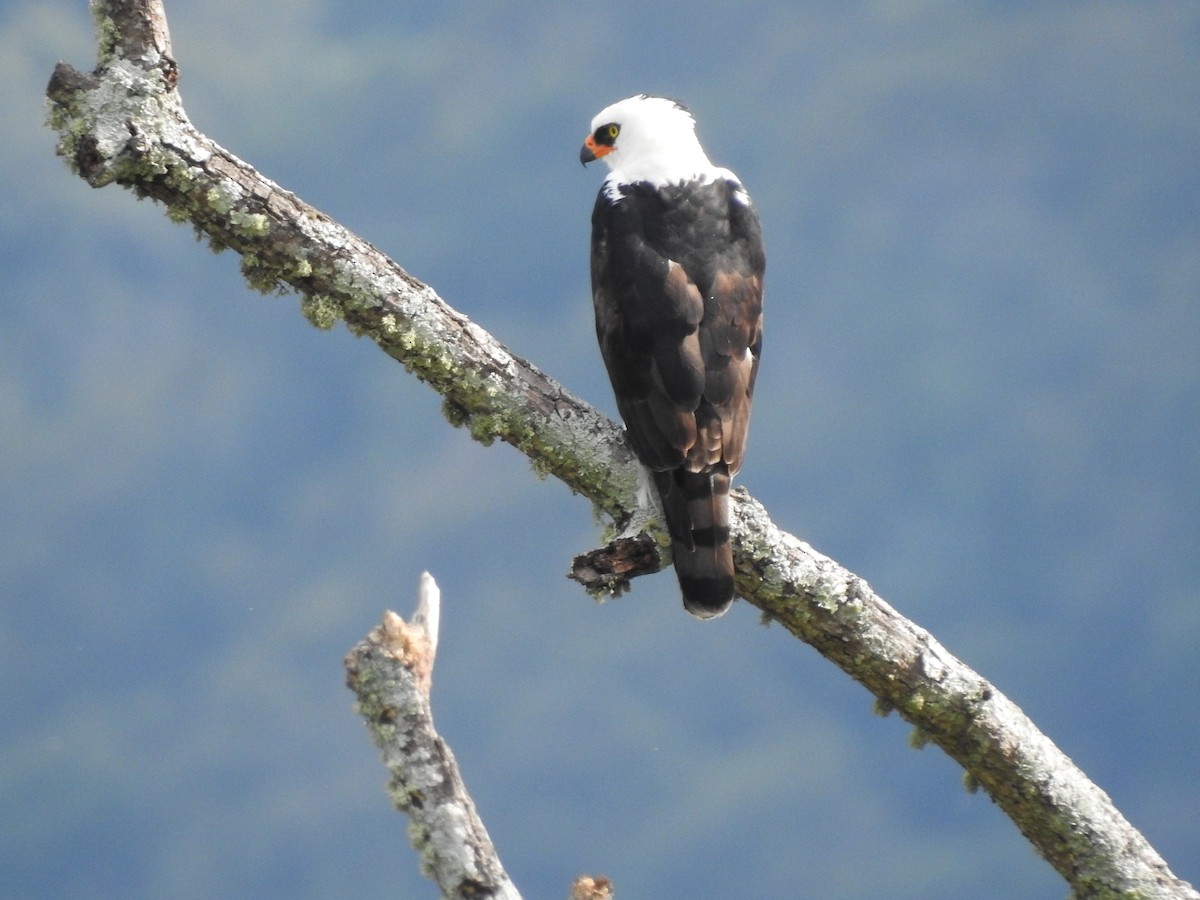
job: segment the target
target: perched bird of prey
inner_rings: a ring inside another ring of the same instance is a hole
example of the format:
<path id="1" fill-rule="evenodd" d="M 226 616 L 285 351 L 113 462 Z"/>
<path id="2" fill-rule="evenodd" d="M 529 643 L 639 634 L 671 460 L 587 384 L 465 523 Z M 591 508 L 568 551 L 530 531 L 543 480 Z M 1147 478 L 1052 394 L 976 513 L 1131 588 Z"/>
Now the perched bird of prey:
<path id="1" fill-rule="evenodd" d="M 630 443 L 639 461 L 651 472 L 671 539 L 676 571 L 687 612 L 705 620 L 722 614 L 732 603 L 734 584 L 728 493 L 731 479 L 743 462 L 753 389 L 761 351 L 764 257 L 759 219 L 747 193 L 732 171 L 712 165 L 695 135 L 693 117 L 683 105 L 666 98 L 638 95 L 611 105 L 596 115 L 579 157 L 584 164 L 602 158 L 611 169 L 599 193 L 592 216 L 591 277 L 598 341 Z"/>

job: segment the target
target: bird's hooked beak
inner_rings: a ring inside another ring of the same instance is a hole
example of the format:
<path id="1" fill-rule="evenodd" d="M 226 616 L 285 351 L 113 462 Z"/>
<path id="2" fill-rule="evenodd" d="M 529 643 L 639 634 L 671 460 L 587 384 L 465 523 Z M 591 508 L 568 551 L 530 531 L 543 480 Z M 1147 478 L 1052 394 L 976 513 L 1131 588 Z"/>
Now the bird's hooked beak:
<path id="1" fill-rule="evenodd" d="M 600 145 L 596 143 L 594 135 L 589 135 L 586 139 L 580 151 L 580 162 L 585 166 L 589 163 L 610 153 L 614 150 L 614 146 L 610 145 Z"/>

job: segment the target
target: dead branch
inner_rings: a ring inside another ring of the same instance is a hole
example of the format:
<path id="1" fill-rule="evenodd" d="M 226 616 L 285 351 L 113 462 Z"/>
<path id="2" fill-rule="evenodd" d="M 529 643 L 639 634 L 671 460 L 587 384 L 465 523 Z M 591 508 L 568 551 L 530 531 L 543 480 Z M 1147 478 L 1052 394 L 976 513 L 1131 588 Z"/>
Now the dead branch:
<path id="1" fill-rule="evenodd" d="M 421 858 L 423 872 L 435 879 L 445 898 L 521 900 L 507 874 L 467 791 L 451 749 L 434 728 L 430 703 L 430 689 L 440 611 L 440 593 L 430 573 L 422 574 L 420 602 L 410 624 L 390 610 L 377 627 L 345 657 L 347 684 L 359 698 L 357 705 L 392 777 L 388 788 L 395 807 L 410 816 L 410 837 Z"/>

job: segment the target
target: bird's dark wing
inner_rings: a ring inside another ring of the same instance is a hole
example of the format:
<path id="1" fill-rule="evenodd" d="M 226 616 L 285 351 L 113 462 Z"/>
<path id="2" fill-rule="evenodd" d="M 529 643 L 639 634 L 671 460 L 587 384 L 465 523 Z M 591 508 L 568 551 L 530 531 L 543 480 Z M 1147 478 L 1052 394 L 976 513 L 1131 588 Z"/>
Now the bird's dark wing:
<path id="1" fill-rule="evenodd" d="M 705 372 L 698 329 L 704 314 L 704 300 L 683 269 L 647 241 L 637 204 L 612 203 L 601 195 L 593 218 L 592 277 L 597 336 L 619 409 L 636 456 L 655 471 L 679 467 L 696 441 L 695 411 L 704 390 Z"/>
<path id="2" fill-rule="evenodd" d="M 706 375 L 701 409 L 709 405 L 719 421 L 720 459 L 728 465 L 730 475 L 736 474 L 743 462 L 754 385 L 762 349 L 763 291 L 764 256 L 758 219 L 752 207 L 734 200 L 729 206 L 729 239 L 713 258 L 714 263 L 707 291 L 706 315 L 700 326 L 701 349 Z M 711 465 L 715 460 L 710 457 L 704 461 Z"/>
<path id="3" fill-rule="evenodd" d="M 750 205 L 733 200 L 733 186 L 723 182 L 705 185 L 699 201 L 678 202 L 676 198 L 639 186 L 615 203 L 602 191 L 593 213 L 592 278 L 597 335 L 629 439 L 640 460 L 653 470 L 686 466 L 696 473 L 722 462 L 735 474 L 743 460 L 752 391 L 761 350 L 763 253 L 757 217 Z"/>

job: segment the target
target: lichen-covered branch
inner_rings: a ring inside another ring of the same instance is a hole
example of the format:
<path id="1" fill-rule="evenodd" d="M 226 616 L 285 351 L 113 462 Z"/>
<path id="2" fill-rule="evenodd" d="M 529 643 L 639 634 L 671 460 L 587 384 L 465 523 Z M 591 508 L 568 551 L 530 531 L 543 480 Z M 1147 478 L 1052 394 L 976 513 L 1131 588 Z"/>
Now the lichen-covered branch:
<path id="1" fill-rule="evenodd" d="M 100 62 L 94 73 L 82 73 L 61 62 L 48 86 L 50 125 L 59 133 L 58 152 L 94 188 L 115 183 L 163 203 L 171 220 L 189 223 L 217 249 L 231 248 L 242 256 L 241 269 L 251 287 L 268 293 L 290 287 L 302 295 L 302 310 L 313 324 L 326 330 L 342 319 L 353 332 L 367 337 L 442 395 L 447 418 L 482 442 L 504 440 L 528 455 L 539 474 L 552 474 L 589 498 L 610 519 L 624 520 L 636 497 L 636 468 L 616 426 L 527 361 L 519 358 L 377 249 L 264 176 L 191 126 L 175 88 L 178 78 L 161 4 L 130 0 L 93 3 L 101 41 Z"/>
<path id="2" fill-rule="evenodd" d="M 444 897 L 477 900 L 519 900 L 520 896 L 507 875 L 466 788 L 451 750 L 434 728 L 430 704 L 430 685 L 436 647 L 440 599 L 436 584 L 428 573 L 423 573 L 419 606 L 410 624 L 389 610 L 376 628 L 345 657 L 347 683 L 358 699 L 357 705 L 392 777 L 388 787 L 395 806 L 410 817 L 410 837 L 421 858 L 422 871 L 438 883 Z"/>
<path id="3" fill-rule="evenodd" d="M 736 504 L 738 586 L 763 612 L 808 643 L 873 692 L 879 713 L 897 712 L 914 726 L 913 745 L 937 744 L 964 767 L 967 789 L 984 788 L 1043 856 L 1069 881 L 1077 898 L 1200 898 L 1200 894 L 1170 871 L 1166 863 L 1093 782 L 1000 691 L 941 646 L 932 635 L 898 613 L 872 590 L 866 581 L 772 524 L 765 509 L 739 488 Z"/>
<path id="4" fill-rule="evenodd" d="M 160 0 L 109 0 L 93 4 L 100 42 L 99 66 L 87 74 L 60 63 L 49 85 L 50 123 L 60 133 L 58 152 L 92 186 L 116 183 L 163 203 L 173 221 L 189 222 L 215 246 L 237 250 L 248 282 L 259 290 L 295 289 L 311 322 L 328 329 L 340 318 L 442 394 L 447 417 L 485 443 L 500 438 L 526 453 L 539 473 L 552 474 L 590 500 L 626 534 L 605 553 L 582 557 L 575 574 L 599 589 L 617 590 L 631 577 L 662 565 L 652 537 L 638 547 L 623 543 L 654 527 L 635 521 L 637 475 L 618 428 L 529 363 L 509 353 L 501 344 L 366 242 L 263 176 L 191 127 L 174 87 L 178 76 Z M 879 710 L 897 712 L 915 726 L 917 742 L 934 742 L 965 767 L 969 787 L 982 786 L 1081 897 L 1200 898 L 1191 886 L 1181 881 L 1095 785 L 1003 695 L 876 595 L 865 581 L 774 526 L 761 506 L 740 490 L 734 495 L 734 545 L 740 595 L 848 672 L 876 696 Z"/>

